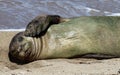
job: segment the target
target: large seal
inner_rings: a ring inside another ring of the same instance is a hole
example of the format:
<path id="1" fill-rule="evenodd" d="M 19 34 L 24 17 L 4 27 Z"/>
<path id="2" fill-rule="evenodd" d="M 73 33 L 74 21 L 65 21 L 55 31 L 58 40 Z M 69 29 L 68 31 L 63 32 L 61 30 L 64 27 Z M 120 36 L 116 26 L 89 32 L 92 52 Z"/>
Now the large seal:
<path id="1" fill-rule="evenodd" d="M 100 54 L 109 55 L 117 57 L 120 57 L 120 17 L 110 17 L 112 16 L 106 17 L 108 16 L 104 17 L 100 16 L 102 17 L 83 17 L 71 19 L 70 21 L 51 26 L 45 35 L 40 37 L 30 37 L 24 36 L 24 32 L 22 33 L 18 33 L 12 40 L 10 45 L 9 56 L 20 61 L 27 62 L 43 59 L 54 58 L 67 58 L 76 56 L 80 55 L 91 54 Z"/>
<path id="2" fill-rule="evenodd" d="M 29 23 L 26 28 L 25 32 L 25 36 L 29 36 L 34 37 L 43 35 L 47 32 L 48 28 L 52 25 L 61 23 L 67 21 L 67 19 L 60 17 L 62 16 L 56 15 L 41 15 L 36 17 L 30 22 Z"/>

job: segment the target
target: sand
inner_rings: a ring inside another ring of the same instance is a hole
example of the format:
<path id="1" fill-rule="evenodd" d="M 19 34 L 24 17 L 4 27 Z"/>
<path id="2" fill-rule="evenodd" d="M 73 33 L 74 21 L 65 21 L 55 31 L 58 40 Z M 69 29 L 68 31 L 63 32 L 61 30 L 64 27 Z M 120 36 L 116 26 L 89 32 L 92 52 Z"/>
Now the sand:
<path id="1" fill-rule="evenodd" d="M 0 31 L 0 75 L 116 75 L 120 74 L 120 58 L 116 58 L 106 59 L 99 60 L 94 58 L 81 58 L 65 59 L 54 59 L 40 60 L 32 62 L 27 64 L 21 65 L 19 65 L 15 63 L 10 62 L 8 56 L 9 44 L 11 40 L 11 39 L 17 32 L 13 31 L 15 32 L 6 32 Z"/>

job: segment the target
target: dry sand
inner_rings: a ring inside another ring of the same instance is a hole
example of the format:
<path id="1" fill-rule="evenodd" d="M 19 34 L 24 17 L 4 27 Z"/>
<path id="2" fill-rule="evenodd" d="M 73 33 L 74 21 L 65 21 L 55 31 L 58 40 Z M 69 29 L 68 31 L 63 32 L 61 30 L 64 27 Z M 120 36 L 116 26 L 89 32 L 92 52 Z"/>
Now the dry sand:
<path id="1" fill-rule="evenodd" d="M 2 32 L 1 30 L 0 35 L 0 75 L 116 75 L 120 74 L 120 58 L 105 59 L 99 60 L 92 58 L 82 58 L 66 59 L 56 59 L 40 60 L 36 61 L 26 64 L 22 65 L 18 65 L 9 61 L 8 56 L 9 45 L 11 38 L 18 32 Z"/>

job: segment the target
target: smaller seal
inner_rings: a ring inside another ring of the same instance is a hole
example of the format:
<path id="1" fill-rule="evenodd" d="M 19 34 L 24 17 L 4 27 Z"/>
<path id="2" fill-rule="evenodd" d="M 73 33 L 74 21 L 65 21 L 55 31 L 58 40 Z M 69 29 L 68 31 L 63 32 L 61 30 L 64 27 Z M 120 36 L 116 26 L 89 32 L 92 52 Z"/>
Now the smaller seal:
<path id="1" fill-rule="evenodd" d="M 29 23 L 26 28 L 26 29 L 24 33 L 25 36 L 34 37 L 41 36 L 45 34 L 50 26 L 55 24 L 59 24 L 59 23 L 68 21 L 68 19 L 63 18 L 58 15 L 44 15 L 42 16 L 38 16 L 30 22 Z"/>

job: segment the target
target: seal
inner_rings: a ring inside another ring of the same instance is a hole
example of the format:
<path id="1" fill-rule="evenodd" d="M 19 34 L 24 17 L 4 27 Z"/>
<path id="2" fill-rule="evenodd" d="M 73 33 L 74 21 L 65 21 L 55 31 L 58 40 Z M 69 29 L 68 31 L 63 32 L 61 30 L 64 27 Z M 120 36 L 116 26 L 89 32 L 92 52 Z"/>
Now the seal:
<path id="1" fill-rule="evenodd" d="M 68 58 L 76 56 L 80 56 L 88 54 L 100 54 L 113 56 L 118 57 L 120 57 L 120 17 L 110 16 L 101 16 L 99 17 L 96 16 L 92 17 L 82 17 L 71 19 L 70 21 L 51 26 L 44 36 L 36 37 L 29 37 L 24 35 L 24 32 L 18 33 L 11 41 L 9 49 L 9 57 L 12 59 L 16 59 L 23 62 L 29 62 L 42 59 L 55 58 Z"/>
<path id="2" fill-rule="evenodd" d="M 30 22 L 29 23 L 26 28 L 25 32 L 25 36 L 31 36 L 32 37 L 44 35 L 47 31 L 50 26 L 56 24 L 63 23 L 61 22 L 66 22 L 68 19 L 63 18 L 58 15 L 45 15 L 41 16 L 42 15 L 38 16 L 35 18 Z"/>

